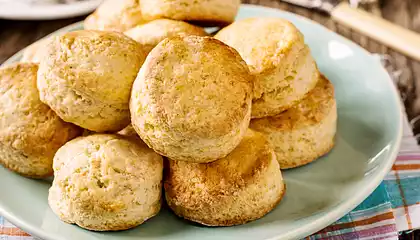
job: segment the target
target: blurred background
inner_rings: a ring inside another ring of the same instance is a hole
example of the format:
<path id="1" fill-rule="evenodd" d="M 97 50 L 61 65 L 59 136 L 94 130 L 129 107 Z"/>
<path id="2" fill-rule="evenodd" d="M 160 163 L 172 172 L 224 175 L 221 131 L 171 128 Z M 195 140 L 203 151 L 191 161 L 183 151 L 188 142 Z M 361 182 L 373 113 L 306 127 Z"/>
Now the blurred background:
<path id="1" fill-rule="evenodd" d="M 0 64 L 18 51 L 50 33 L 67 25 L 84 20 L 88 14 L 95 10 L 102 0 L 0 0 Z M 360 45 L 372 53 L 380 54 L 387 69 L 395 81 L 405 105 L 407 114 L 417 138 L 420 144 L 420 62 L 390 48 L 350 28 L 336 22 L 329 15 L 324 12 L 308 8 L 301 7 L 279 0 L 242 0 L 243 3 L 253 4 L 282 9 L 307 17 L 348 38 Z M 405 28 L 420 33 L 420 0 L 351 0 L 350 4 Z M 400 239 L 420 240 L 420 231 L 415 231 L 401 233 Z M 327 5 L 337 1 L 327 0 L 298 0 L 313 4 L 323 3 Z"/>

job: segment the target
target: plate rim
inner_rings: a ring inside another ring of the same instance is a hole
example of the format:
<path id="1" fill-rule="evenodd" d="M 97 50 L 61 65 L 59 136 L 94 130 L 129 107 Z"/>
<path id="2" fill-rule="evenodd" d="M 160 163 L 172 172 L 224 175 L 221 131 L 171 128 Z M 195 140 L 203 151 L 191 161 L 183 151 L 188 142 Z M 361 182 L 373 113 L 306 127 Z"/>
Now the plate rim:
<path id="1" fill-rule="evenodd" d="M 274 236 L 263 240 L 294 239 L 302 235 L 308 236 L 328 226 L 339 219 L 352 210 L 365 200 L 381 183 L 387 174 L 391 169 L 394 162 L 398 154 L 402 140 L 403 132 L 403 116 L 404 112 L 403 104 L 400 98 L 398 91 L 389 75 L 382 65 L 379 71 L 388 76 L 386 81 L 392 93 L 392 98 L 396 101 L 398 126 L 395 143 L 391 148 L 389 156 L 385 164 L 372 179 L 364 188 L 354 194 L 352 198 L 345 202 L 341 202 L 327 213 L 314 220 L 310 226 L 303 226 L 295 229 L 282 236 Z M 312 20 L 294 13 L 280 9 L 251 4 L 241 4 L 241 8 L 258 9 L 265 11 L 280 12 L 284 14 L 288 14 L 308 23 L 317 25 L 330 33 L 334 35 L 346 44 L 359 49 L 367 55 L 373 57 L 371 53 L 356 43 L 330 30 L 324 26 Z M 6 212 L 0 204 L 0 215 L 24 231 L 34 236 L 39 237 L 45 240 L 57 240 L 47 232 L 39 228 L 26 224 L 20 219 Z M 84 25 L 82 20 L 57 30 L 38 40 L 37 42 L 50 36 L 59 34 Z M 0 67 L 6 65 L 10 64 L 19 60 L 23 53 L 31 44 L 16 53 L 6 60 Z"/>
<path id="2" fill-rule="evenodd" d="M 42 6 L 26 6 L 23 12 L 8 11 L 8 9 L 15 9 L 17 6 L 10 3 L 0 3 L 0 7 L 6 7 L 6 9 L 0 11 L 0 19 L 17 20 L 55 20 L 75 17 L 84 15 L 92 12 L 100 5 L 103 0 L 89 0 L 87 1 L 78 2 L 67 4 L 54 4 Z"/>

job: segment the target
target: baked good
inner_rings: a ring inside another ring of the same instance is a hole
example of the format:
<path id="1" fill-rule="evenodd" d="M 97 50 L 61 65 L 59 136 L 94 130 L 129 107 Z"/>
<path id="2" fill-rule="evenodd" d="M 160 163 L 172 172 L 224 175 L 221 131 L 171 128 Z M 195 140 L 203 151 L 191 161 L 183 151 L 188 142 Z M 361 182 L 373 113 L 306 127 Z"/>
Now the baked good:
<path id="1" fill-rule="evenodd" d="M 161 206 L 163 163 L 162 157 L 155 153 L 145 145 L 141 145 L 131 140 L 112 134 L 95 134 L 85 137 L 80 137 L 69 142 L 59 149 L 54 158 L 54 181 L 49 191 L 48 202 L 54 213 L 64 222 L 76 224 L 83 228 L 98 231 L 113 231 L 129 229 L 141 224 L 158 213 Z"/>
<path id="2" fill-rule="evenodd" d="M 238 145 L 249 125 L 251 109 L 252 87 L 253 79 L 246 64 L 235 50 L 213 38 L 196 36 L 177 36 L 163 40 L 150 52 L 133 85 L 130 106 L 132 125 L 143 141 L 160 154 L 176 160 L 198 162 L 210 162 L 225 156 Z"/>
<path id="3" fill-rule="evenodd" d="M 52 175 L 52 163 L 55 152 L 64 144 L 71 139 L 81 134 L 81 129 L 69 123 L 63 121 L 46 105 L 41 102 L 39 98 L 39 94 L 36 85 L 36 80 L 38 65 L 31 63 L 17 63 L 0 68 L 0 163 L 5 167 L 24 176 L 35 178 L 42 178 Z"/>
<path id="4" fill-rule="evenodd" d="M 204 1 L 190 0 L 141 0 L 140 3 L 143 16 L 145 20 L 151 20 L 165 18 L 177 20 L 196 22 L 201 25 L 210 26 L 220 26 L 227 25 L 234 21 L 240 6 L 240 0 L 208 0 Z"/>
<path id="5" fill-rule="evenodd" d="M 256 77 L 252 110 L 252 118 L 259 118 L 267 116 L 273 116 L 291 107 L 304 98 L 309 91 L 314 88 L 319 77 L 317 67 L 308 47 L 304 42 L 304 37 L 296 27 L 288 21 L 280 18 L 261 17 L 242 20 L 236 22 L 218 32 L 215 37 L 237 50 L 248 65 L 252 74 Z"/>
<path id="6" fill-rule="evenodd" d="M 125 34 L 138 42 L 142 45 L 146 52 L 150 52 L 157 44 L 166 38 L 182 34 L 187 35 L 191 35 L 206 36 L 208 35 L 203 28 L 195 26 L 185 22 L 167 19 L 158 19 L 142 25 L 139 25 L 125 32 Z"/>
<path id="7" fill-rule="evenodd" d="M 90 30 L 81 30 L 72 32 L 56 37 L 47 45 L 41 61 L 38 73 L 38 87 L 42 101 L 48 105 L 65 121 L 70 122 L 89 130 L 97 132 L 112 132 L 119 131 L 130 123 L 129 111 L 128 106 L 132 84 L 145 58 L 146 54 L 138 43 L 121 33 Z"/>
<path id="8" fill-rule="evenodd" d="M 334 96 L 334 86 L 322 75 L 315 88 L 297 105 L 276 116 L 252 120 L 250 127 L 255 130 L 265 134 L 273 146 L 277 156 L 281 169 L 293 168 L 307 164 L 327 153 L 333 148 L 336 130 L 337 120 L 337 111 L 336 102 Z"/>
<path id="9" fill-rule="evenodd" d="M 113 31 L 123 32 L 139 24 L 142 24 L 146 22 L 143 18 L 141 11 L 140 6 L 139 0 L 105 0 L 96 10 L 85 19 L 84 24 L 84 29 L 90 30 L 94 30 Z"/>
<path id="10" fill-rule="evenodd" d="M 242 224 L 262 217 L 273 209 L 281 200 L 285 191 L 285 187 L 276 157 L 265 136 L 257 132 L 249 130 L 240 144 L 226 157 L 211 163 L 203 164 L 169 160 L 169 166 L 164 178 L 165 197 L 170 208 L 180 217 L 209 226 L 229 226 Z"/>
<path id="11" fill-rule="evenodd" d="M 44 47 L 48 44 L 51 39 L 50 38 L 46 38 L 38 41 L 34 43 L 29 46 L 24 50 L 22 58 L 21 58 L 20 62 L 26 62 L 39 63 L 43 52 Z"/>

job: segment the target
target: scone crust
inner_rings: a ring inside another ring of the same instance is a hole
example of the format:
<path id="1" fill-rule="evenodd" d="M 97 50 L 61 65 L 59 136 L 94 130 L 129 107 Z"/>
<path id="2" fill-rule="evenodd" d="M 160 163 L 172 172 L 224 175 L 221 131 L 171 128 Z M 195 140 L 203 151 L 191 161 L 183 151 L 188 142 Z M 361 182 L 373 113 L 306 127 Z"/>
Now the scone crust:
<path id="1" fill-rule="evenodd" d="M 116 135 L 108 134 L 94 134 L 86 137 L 80 137 L 69 142 L 58 151 L 54 159 L 54 179 L 53 184 L 49 191 L 49 205 L 56 215 L 66 222 L 76 224 L 86 229 L 98 231 L 112 231 L 123 230 L 137 226 L 158 213 L 161 207 L 161 199 L 163 164 L 163 158 L 145 145 L 140 145 L 131 139 Z"/>
<path id="2" fill-rule="evenodd" d="M 309 93 L 305 99 L 295 106 L 276 116 L 252 120 L 250 126 L 252 129 L 266 134 L 269 140 L 274 147 L 278 160 L 282 169 L 297 167 L 310 163 L 331 150 L 334 145 L 337 121 L 337 109 L 333 85 L 325 76 L 321 75 L 316 87 Z"/>
<path id="3" fill-rule="evenodd" d="M 206 36 L 208 35 L 204 29 L 200 27 L 181 21 L 166 19 L 157 19 L 145 24 L 139 25 L 133 28 L 126 31 L 125 34 L 141 44 L 148 54 L 158 43 L 167 38 L 183 34 L 184 35 L 189 35 Z"/>
<path id="4" fill-rule="evenodd" d="M 240 0 L 217 0 L 207 1 L 185 0 L 141 0 L 140 4 L 143 15 L 146 20 L 151 20 L 163 18 L 186 21 L 193 21 L 208 26 L 219 26 L 227 25 L 233 22 L 236 16 L 240 6 Z"/>
<path id="5" fill-rule="evenodd" d="M 209 226 L 229 226 L 241 224 L 260 218 L 273 209 L 281 200 L 285 189 L 278 163 L 274 153 L 265 137 L 259 133 L 249 130 L 238 147 L 226 157 L 211 163 L 201 164 L 170 160 L 164 182 L 165 192 L 167 203 L 178 216 Z"/>
<path id="6" fill-rule="evenodd" d="M 31 63 L 16 63 L 0 69 L 0 163 L 7 168 L 24 176 L 35 178 L 41 178 L 52 175 L 52 163 L 55 152 L 64 144 L 71 139 L 81 134 L 81 129 L 74 125 L 63 121 L 46 105 L 40 101 L 38 91 L 36 85 L 36 80 L 38 65 Z"/>
<path id="7" fill-rule="evenodd" d="M 245 63 L 236 51 L 217 40 L 209 37 L 189 36 L 177 36 L 162 41 L 150 53 L 141 69 L 133 86 L 130 107 L 133 127 L 139 135 L 149 146 L 162 155 L 181 161 L 204 162 L 210 162 L 225 156 L 235 148 L 239 143 L 249 125 L 251 109 L 253 79 Z"/>
<path id="8" fill-rule="evenodd" d="M 314 88 L 318 79 L 318 73 L 316 64 L 310 53 L 309 47 L 305 44 L 303 34 L 290 22 L 280 18 L 260 17 L 262 18 L 250 18 L 238 21 L 219 31 L 214 37 L 236 49 L 247 63 L 251 72 L 256 78 L 252 114 L 252 118 L 258 118 L 275 115 L 289 108 L 305 97 L 308 92 Z"/>
<path id="9" fill-rule="evenodd" d="M 252 119 L 270 116 L 274 116 L 281 113 L 297 104 L 304 99 L 311 90 L 314 89 L 319 78 L 319 73 L 315 62 L 309 52 L 309 48 L 306 47 L 300 54 L 300 59 L 296 65 L 296 70 L 292 71 L 290 76 L 286 77 L 287 85 L 286 86 L 278 85 L 278 88 L 262 92 L 259 98 L 254 96 L 252 108 Z"/>
<path id="10" fill-rule="evenodd" d="M 70 122 L 89 130 L 97 132 L 118 131 L 128 125 L 130 121 L 128 105 L 131 87 L 139 69 L 145 58 L 146 54 L 138 43 L 121 33 L 86 30 L 80 30 L 55 37 L 47 46 L 38 70 L 38 86 L 41 100 L 48 105 L 65 121 Z"/>
<path id="11" fill-rule="evenodd" d="M 139 24 L 146 23 L 141 12 L 139 0 L 106 0 L 91 14 L 85 19 L 84 24 L 84 29 L 91 30 L 114 31 L 123 32 Z"/>

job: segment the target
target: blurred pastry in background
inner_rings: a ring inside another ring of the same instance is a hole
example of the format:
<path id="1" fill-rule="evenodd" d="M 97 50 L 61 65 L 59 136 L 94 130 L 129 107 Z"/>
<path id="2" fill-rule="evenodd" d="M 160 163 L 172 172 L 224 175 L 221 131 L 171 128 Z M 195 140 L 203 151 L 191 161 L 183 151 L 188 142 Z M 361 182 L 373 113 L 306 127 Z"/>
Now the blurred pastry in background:
<path id="1" fill-rule="evenodd" d="M 171 37 L 178 35 L 189 35 L 206 36 L 208 35 L 204 29 L 200 27 L 192 25 L 188 23 L 181 21 L 166 19 L 158 19 L 142 25 L 139 25 L 125 32 L 125 34 L 138 42 L 143 45 L 145 51 L 149 52 L 160 42 L 166 38 Z"/>
<path id="2" fill-rule="evenodd" d="M 274 148 L 281 169 L 285 169 L 297 167 L 310 163 L 327 153 L 333 148 L 337 125 L 337 111 L 336 102 L 334 96 L 334 88 L 331 82 L 322 75 L 315 88 L 299 103 L 295 106 L 276 116 L 251 120 L 250 128 L 265 134 Z"/>
<path id="3" fill-rule="evenodd" d="M 212 163 L 202 164 L 170 160 L 164 179 L 165 197 L 170 208 L 180 217 L 209 226 L 229 226 L 243 224 L 260 218 L 275 208 L 282 198 L 285 192 L 285 187 L 280 169 L 274 153 L 269 143 L 263 134 L 253 131 L 249 129 L 241 142 L 229 155 Z"/>
<path id="4" fill-rule="evenodd" d="M 121 130 L 130 123 L 129 102 L 131 88 L 139 70 L 145 59 L 146 55 L 140 44 L 121 33 L 89 30 L 79 30 L 55 37 L 47 47 L 40 62 L 38 74 L 38 87 L 42 101 L 48 105 L 65 121 L 73 123 L 83 128 L 97 132 L 113 132 Z"/>
<path id="5" fill-rule="evenodd" d="M 139 0 L 105 0 L 94 12 L 85 19 L 84 24 L 84 29 L 93 30 L 116 31 L 123 32 L 135 26 L 146 22 L 143 18 L 142 13 L 140 7 Z"/>
<path id="6" fill-rule="evenodd" d="M 68 141 L 80 135 L 82 131 L 79 127 L 63 121 L 46 105 L 39 100 L 39 93 L 36 85 L 38 65 L 31 63 L 16 63 L 14 64 L 0 68 L 0 163 L 7 168 L 22 175 L 33 178 L 41 178 L 51 176 L 53 172 L 52 165 L 54 155 L 58 149 Z"/>
<path id="7" fill-rule="evenodd" d="M 247 63 L 251 72 L 256 78 L 254 90 L 254 96 L 252 108 L 252 118 L 259 118 L 269 116 L 274 116 L 291 107 L 304 98 L 307 93 L 314 88 L 318 80 L 319 76 L 316 64 L 310 52 L 309 47 L 305 44 L 304 37 L 298 29 L 289 21 L 279 18 L 250 18 L 238 21 L 219 31 L 214 37 L 236 49 Z"/>
<path id="8" fill-rule="evenodd" d="M 137 144 L 133 140 L 110 134 L 94 134 L 89 136 L 76 138 L 60 148 L 54 159 L 54 181 L 49 191 L 48 202 L 52 210 L 62 221 L 75 224 L 86 229 L 98 231 L 113 231 L 129 229 L 141 224 L 158 213 L 161 207 L 163 163 L 163 158 L 146 146 Z"/>
<path id="9" fill-rule="evenodd" d="M 145 19 L 150 21 L 151 20 L 163 18 L 186 21 L 191 21 L 204 26 L 222 26 L 227 25 L 233 22 L 238 12 L 241 1 L 239 0 L 207 0 L 203 1 L 191 0 L 177 0 L 173 1 L 161 0 L 141 0 L 140 2 L 142 13 Z"/>

